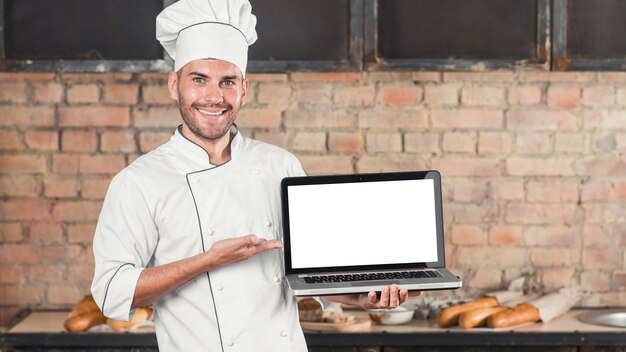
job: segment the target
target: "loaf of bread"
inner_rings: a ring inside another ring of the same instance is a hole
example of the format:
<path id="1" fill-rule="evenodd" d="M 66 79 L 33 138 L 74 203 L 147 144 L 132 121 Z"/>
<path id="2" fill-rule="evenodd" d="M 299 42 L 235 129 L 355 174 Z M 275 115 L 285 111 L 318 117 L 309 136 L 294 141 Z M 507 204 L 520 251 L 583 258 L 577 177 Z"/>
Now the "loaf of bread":
<path id="1" fill-rule="evenodd" d="M 324 313 L 321 304 L 316 300 L 312 298 L 304 298 L 299 300 L 297 304 L 299 313 L 299 320 L 306 322 L 323 322 L 323 315 Z"/>
<path id="2" fill-rule="evenodd" d="M 493 315 L 488 318 L 488 326 L 492 328 L 500 328 L 513 326 L 528 322 L 535 322 L 540 320 L 539 310 L 531 304 L 525 303 L 516 306 L 513 308 L 502 311 Z"/>
<path id="3" fill-rule="evenodd" d="M 497 299 L 490 297 L 486 297 L 467 303 L 446 308 L 438 315 L 437 320 L 437 324 L 441 327 L 446 327 L 457 324 L 460 315 L 464 313 L 475 309 L 482 308 L 493 307 L 498 305 Z"/>
<path id="4" fill-rule="evenodd" d="M 501 312 L 509 308 L 506 307 L 496 306 L 494 307 L 478 308 L 461 314 L 458 321 L 461 328 L 468 329 L 480 326 L 486 325 L 488 318 L 494 314 Z"/>
<path id="5" fill-rule="evenodd" d="M 85 331 L 93 326 L 106 323 L 107 318 L 103 315 L 92 296 L 89 294 L 75 304 L 67 319 L 64 323 L 65 329 L 70 332 L 78 332 Z"/>
<path id="6" fill-rule="evenodd" d="M 142 307 L 137 309 L 131 321 L 129 322 L 111 319 L 107 319 L 106 323 L 112 330 L 117 331 L 126 331 L 132 327 L 144 321 L 148 320 L 152 318 L 153 309 L 150 307 Z"/>

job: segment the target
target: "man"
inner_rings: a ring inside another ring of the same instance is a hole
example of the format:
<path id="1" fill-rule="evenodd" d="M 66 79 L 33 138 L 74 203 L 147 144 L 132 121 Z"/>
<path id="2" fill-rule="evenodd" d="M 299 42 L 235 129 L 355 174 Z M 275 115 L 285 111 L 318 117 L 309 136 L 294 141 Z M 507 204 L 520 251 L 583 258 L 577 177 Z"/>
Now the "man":
<path id="1" fill-rule="evenodd" d="M 306 344 L 298 321 L 296 300 L 286 284 L 281 254 L 280 181 L 285 176 L 304 175 L 301 165 L 293 155 L 277 147 L 243 137 L 234 124 L 239 110 L 245 103 L 249 83 L 245 78 L 248 45 L 256 40 L 255 19 L 246 0 L 181 0 L 164 10 L 157 19 L 157 37 L 175 60 L 175 72 L 168 74 L 169 93 L 178 103 L 183 123 L 176 130 L 170 141 L 133 162 L 112 180 L 99 218 L 93 245 L 96 264 L 92 293 L 105 316 L 128 321 L 138 307 L 154 303 L 155 325 L 160 351 L 306 351 Z M 394 286 L 385 288 L 381 294 L 337 296 L 320 300 L 327 306 L 328 299 L 367 308 L 394 308 L 407 298 L 409 293 Z"/>

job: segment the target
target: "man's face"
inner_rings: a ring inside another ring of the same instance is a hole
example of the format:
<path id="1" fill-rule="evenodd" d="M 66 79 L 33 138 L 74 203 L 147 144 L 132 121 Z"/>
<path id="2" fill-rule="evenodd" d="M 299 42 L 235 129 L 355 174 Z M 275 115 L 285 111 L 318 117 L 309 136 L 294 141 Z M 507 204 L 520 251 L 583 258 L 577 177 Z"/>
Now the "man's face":
<path id="1" fill-rule="evenodd" d="M 169 76 L 168 86 L 171 98 L 177 100 L 184 124 L 183 129 L 187 129 L 196 136 L 208 142 L 215 142 L 226 135 L 237 116 L 239 110 L 245 103 L 248 81 L 244 80 L 238 67 L 231 63 L 222 60 L 205 59 L 191 61 L 176 73 L 172 72 Z"/>

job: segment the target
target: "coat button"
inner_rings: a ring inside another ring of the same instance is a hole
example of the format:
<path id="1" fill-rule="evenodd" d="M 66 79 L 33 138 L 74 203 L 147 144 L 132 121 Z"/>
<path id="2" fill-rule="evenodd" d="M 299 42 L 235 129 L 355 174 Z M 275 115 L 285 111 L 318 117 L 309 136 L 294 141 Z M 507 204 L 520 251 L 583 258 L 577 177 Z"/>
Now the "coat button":
<path id="1" fill-rule="evenodd" d="M 276 283 L 280 283 L 281 280 L 280 279 L 278 276 L 274 276 L 273 279 L 274 282 Z"/>
<path id="2" fill-rule="evenodd" d="M 282 337 L 287 337 L 287 332 L 283 331 L 280 333 L 281 338 Z"/>
<path id="3" fill-rule="evenodd" d="M 200 179 L 198 178 L 196 178 L 195 181 L 196 183 L 200 183 Z"/>
<path id="4" fill-rule="evenodd" d="M 227 344 L 229 346 L 233 346 L 234 345 L 234 341 L 233 340 L 229 340 Z"/>
<path id="5" fill-rule="evenodd" d="M 259 170 L 257 169 L 252 169 L 252 173 L 256 175 L 260 174 L 259 173 Z"/>
<path id="6" fill-rule="evenodd" d="M 268 227 L 268 228 L 272 226 L 272 222 L 270 220 L 266 220 L 265 222 L 265 226 Z"/>
<path id="7" fill-rule="evenodd" d="M 215 232 L 214 229 L 210 229 L 207 231 L 207 235 L 209 236 L 213 236 Z"/>
<path id="8" fill-rule="evenodd" d="M 223 290 L 223 286 L 220 285 L 215 288 L 219 291 L 222 291 Z"/>

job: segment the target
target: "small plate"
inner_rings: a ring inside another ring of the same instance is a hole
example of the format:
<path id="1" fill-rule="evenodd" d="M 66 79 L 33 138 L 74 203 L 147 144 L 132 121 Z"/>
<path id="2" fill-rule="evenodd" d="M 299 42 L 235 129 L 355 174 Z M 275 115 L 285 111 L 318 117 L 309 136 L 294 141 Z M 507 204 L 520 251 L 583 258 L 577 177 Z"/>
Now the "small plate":
<path id="1" fill-rule="evenodd" d="M 590 324 L 608 326 L 626 328 L 626 308 L 624 309 L 612 310 L 608 311 L 604 310 L 587 312 L 579 315 L 578 320 Z"/>

